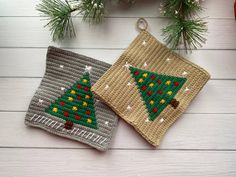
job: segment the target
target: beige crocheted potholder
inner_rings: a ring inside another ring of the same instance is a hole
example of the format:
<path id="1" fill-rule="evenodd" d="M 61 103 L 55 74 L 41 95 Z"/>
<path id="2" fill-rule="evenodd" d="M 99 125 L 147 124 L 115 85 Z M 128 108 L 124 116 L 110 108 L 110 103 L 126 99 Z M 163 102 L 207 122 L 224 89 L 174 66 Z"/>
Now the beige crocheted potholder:
<path id="1" fill-rule="evenodd" d="M 209 79 L 210 77 L 207 71 L 187 60 L 170 50 L 144 29 L 143 29 L 137 37 L 115 63 L 96 83 L 92 88 L 92 91 L 114 110 L 118 115 L 131 125 L 150 143 L 155 146 L 159 145 L 162 137 L 170 126 L 175 122 L 186 109 L 195 96 L 196 96 Z"/>

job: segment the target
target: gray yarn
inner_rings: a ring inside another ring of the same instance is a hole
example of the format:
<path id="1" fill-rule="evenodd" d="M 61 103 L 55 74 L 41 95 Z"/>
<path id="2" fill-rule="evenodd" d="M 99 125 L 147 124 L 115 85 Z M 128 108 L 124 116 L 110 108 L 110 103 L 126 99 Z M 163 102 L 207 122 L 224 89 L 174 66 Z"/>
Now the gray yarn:
<path id="1" fill-rule="evenodd" d="M 77 124 L 73 124 L 73 129 L 69 130 L 65 129 L 63 126 L 66 121 L 60 118 L 54 116 L 45 112 L 45 109 L 60 96 L 64 94 L 65 90 L 69 89 L 74 83 L 80 79 L 84 72 L 86 66 L 91 66 L 90 77 L 92 85 L 105 73 L 110 66 L 109 64 L 100 61 L 81 55 L 75 53 L 50 46 L 47 53 L 46 71 L 44 76 L 37 90 L 30 103 L 29 108 L 26 114 L 25 120 L 25 124 L 31 126 L 37 127 L 45 130 L 54 134 L 71 139 L 82 142 L 103 151 L 108 149 L 113 133 L 117 126 L 118 119 L 115 113 L 111 111 L 111 109 L 95 97 L 95 111 L 98 127 L 98 129 L 94 129 Z"/>

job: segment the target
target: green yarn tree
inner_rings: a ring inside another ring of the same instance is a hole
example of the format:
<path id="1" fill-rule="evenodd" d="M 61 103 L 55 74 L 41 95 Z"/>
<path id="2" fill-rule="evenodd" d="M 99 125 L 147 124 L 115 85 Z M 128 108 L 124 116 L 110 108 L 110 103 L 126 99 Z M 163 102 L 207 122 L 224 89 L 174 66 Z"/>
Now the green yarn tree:
<path id="1" fill-rule="evenodd" d="M 177 93 L 181 88 L 186 81 L 186 78 L 176 77 L 174 76 L 162 75 L 155 73 L 147 71 L 132 67 L 129 67 L 129 68 L 141 94 L 142 98 L 145 103 L 149 116 L 149 120 L 154 121 L 166 107 L 170 104 L 173 108 L 177 108 L 179 102 L 175 99 L 174 98 Z"/>
<path id="2" fill-rule="evenodd" d="M 61 96 L 46 109 L 46 112 L 54 116 L 58 117 L 67 121 L 64 127 L 64 128 L 71 129 L 73 125 L 73 123 L 82 125 L 90 128 L 97 129 L 97 123 L 95 113 L 94 100 L 93 95 L 91 91 L 91 86 L 89 72 L 85 72 L 79 81 L 78 81 L 69 89 Z"/>

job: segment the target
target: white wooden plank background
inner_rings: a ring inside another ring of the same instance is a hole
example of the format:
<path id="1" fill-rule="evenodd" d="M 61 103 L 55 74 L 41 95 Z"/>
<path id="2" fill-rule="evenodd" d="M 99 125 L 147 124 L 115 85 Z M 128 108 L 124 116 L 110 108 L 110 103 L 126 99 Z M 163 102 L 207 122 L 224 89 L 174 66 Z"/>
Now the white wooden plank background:
<path id="1" fill-rule="evenodd" d="M 195 50 L 192 54 L 184 55 L 190 60 L 200 65 L 209 71 L 211 75 L 211 79 L 194 101 L 186 112 L 166 134 L 161 144 L 157 150 L 151 146 L 127 124 L 121 120 L 109 151 L 105 153 L 100 153 L 86 145 L 52 135 L 38 129 L 26 127 L 23 123 L 25 114 L 30 100 L 40 81 L 45 69 L 45 56 L 48 45 L 60 46 L 69 50 L 91 56 L 112 64 L 119 56 L 137 34 L 134 25 L 138 17 L 146 17 L 150 26 L 149 31 L 162 42 L 160 28 L 167 23 L 166 19 L 161 17 L 159 13 L 159 0 L 138 0 L 135 6 L 129 8 L 121 4 L 117 5 L 109 4 L 109 9 L 103 24 L 96 26 L 81 23 L 81 17 L 74 18 L 78 38 L 60 43 L 51 42 L 50 33 L 43 27 L 45 23 L 34 8 L 39 0 L 4 1 L 0 0 L 0 114 L 0 177 L 7 177 L 36 177 L 85 176 L 134 176 L 141 177 L 146 176 L 153 177 L 201 176 L 208 177 L 212 176 L 236 177 L 235 167 L 236 163 L 236 78 L 236 24 L 233 13 L 233 0 L 204 0 L 203 5 L 206 10 L 201 16 L 208 16 L 209 27 L 208 40 L 201 50 Z"/>

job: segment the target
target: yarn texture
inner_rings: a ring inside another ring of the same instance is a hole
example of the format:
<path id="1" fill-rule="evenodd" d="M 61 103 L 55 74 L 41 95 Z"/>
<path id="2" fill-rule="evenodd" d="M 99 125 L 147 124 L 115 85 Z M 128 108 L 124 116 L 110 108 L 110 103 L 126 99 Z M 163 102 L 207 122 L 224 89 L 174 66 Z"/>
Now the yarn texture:
<path id="1" fill-rule="evenodd" d="M 110 66 L 109 64 L 75 53 L 57 48 L 53 47 L 49 47 L 47 52 L 46 71 L 41 83 L 31 101 L 25 119 L 25 124 L 31 126 L 40 128 L 57 135 L 82 142 L 102 151 L 107 150 L 110 144 L 114 131 L 117 126 L 117 116 L 111 109 L 94 96 L 91 91 L 91 87 L 107 70 Z"/>
<path id="2" fill-rule="evenodd" d="M 192 101 L 209 79 L 210 75 L 205 70 L 174 52 L 170 50 L 144 29 L 140 33 L 115 63 L 96 83 L 92 88 L 92 91 L 102 100 L 107 104 L 123 119 L 130 124 L 151 144 L 155 146 L 159 145 L 162 138 L 166 132 L 184 112 Z"/>

